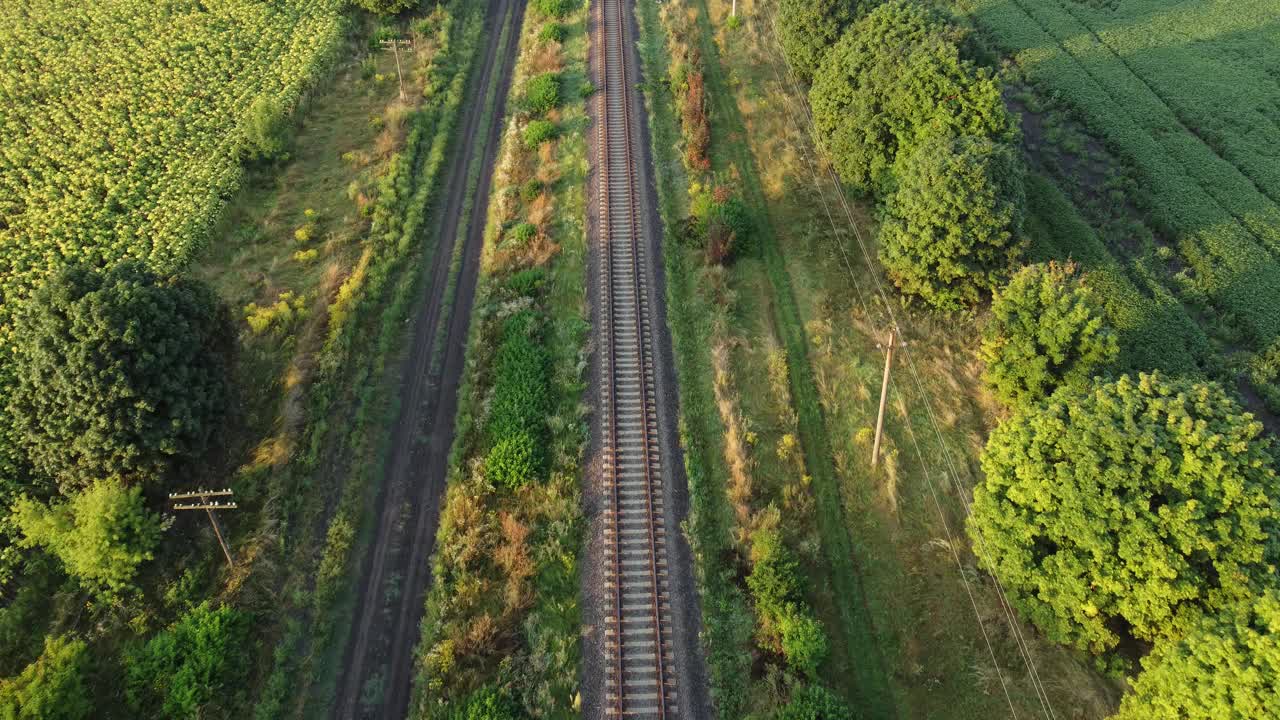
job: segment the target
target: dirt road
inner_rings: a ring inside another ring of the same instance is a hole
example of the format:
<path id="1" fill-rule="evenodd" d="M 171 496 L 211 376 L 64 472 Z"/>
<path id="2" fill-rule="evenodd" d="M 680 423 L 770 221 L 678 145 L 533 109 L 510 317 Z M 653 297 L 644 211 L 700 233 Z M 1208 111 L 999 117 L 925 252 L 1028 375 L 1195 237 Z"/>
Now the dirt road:
<path id="1" fill-rule="evenodd" d="M 413 674 L 413 651 L 417 642 L 430 570 L 429 565 L 444 488 L 471 312 L 491 181 L 524 9 L 524 0 L 490 0 L 486 18 L 488 43 L 473 72 L 448 172 L 443 181 L 444 195 L 433 210 L 440 239 L 422 283 L 422 291 L 401 376 L 400 412 L 392 431 L 372 547 L 364 559 L 360 593 L 332 716 L 338 720 L 366 719 L 401 720 L 407 713 Z M 460 228 L 465 230 L 461 267 L 449 297 L 450 266 Z M 470 212 L 464 219 L 469 171 L 475 162 L 482 163 Z M 496 81 L 497 100 L 492 114 L 484 114 L 485 96 Z M 502 30 L 506 23 L 511 27 L 504 40 Z"/>

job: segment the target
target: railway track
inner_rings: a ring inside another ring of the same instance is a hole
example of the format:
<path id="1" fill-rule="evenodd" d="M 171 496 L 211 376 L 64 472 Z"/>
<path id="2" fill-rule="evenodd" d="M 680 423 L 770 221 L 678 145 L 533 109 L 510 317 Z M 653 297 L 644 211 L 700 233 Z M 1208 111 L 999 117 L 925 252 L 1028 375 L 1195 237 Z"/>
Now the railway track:
<path id="1" fill-rule="evenodd" d="M 623 0 L 599 0 L 596 48 L 600 85 L 597 131 L 601 309 L 602 367 L 603 468 L 608 596 L 606 640 L 607 675 L 605 700 L 608 717 L 665 719 L 676 715 L 665 531 L 663 525 L 663 492 L 647 273 L 646 245 L 640 221 L 634 138 L 639 135 L 632 111 L 628 40 L 629 5 Z"/>

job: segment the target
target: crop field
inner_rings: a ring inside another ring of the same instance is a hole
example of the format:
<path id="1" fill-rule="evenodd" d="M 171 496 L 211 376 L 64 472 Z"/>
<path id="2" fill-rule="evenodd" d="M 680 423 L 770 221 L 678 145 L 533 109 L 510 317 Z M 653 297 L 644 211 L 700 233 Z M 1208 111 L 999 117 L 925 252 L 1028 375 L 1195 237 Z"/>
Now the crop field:
<path id="1" fill-rule="evenodd" d="M 141 0 L 68 3 L 51 0 L 17 0 L 0 6 L 0 175 L 0 309 L 27 294 L 48 272 L 72 260 L 103 264 L 126 258 L 142 258 L 164 271 L 182 267 L 205 240 L 240 176 L 240 157 L 251 115 L 258 121 L 279 122 L 323 69 L 342 38 L 341 0 L 289 0 L 272 4 L 239 0 L 156 2 Z"/>
<path id="2" fill-rule="evenodd" d="M 1149 200 L 1138 215 L 1154 236 L 1148 264 L 1187 305 L 1213 321 L 1200 323 L 1226 355 L 1263 352 L 1280 335 L 1280 309 L 1273 300 L 1280 291 L 1280 176 L 1276 155 L 1280 134 L 1280 6 L 1264 0 L 1221 2 L 1138 0 L 1086 3 L 1069 0 L 965 0 L 956 3 L 1001 51 L 1012 56 L 1018 69 L 1041 96 L 1055 98 L 1130 169 Z M 1273 388 L 1257 387 L 1267 396 Z"/>

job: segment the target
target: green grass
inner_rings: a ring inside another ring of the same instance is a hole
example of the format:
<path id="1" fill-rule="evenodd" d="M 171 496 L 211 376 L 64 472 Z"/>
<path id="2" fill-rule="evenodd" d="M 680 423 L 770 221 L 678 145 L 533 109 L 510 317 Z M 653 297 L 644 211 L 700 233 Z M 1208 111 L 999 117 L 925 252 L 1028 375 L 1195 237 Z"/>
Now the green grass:
<path id="1" fill-rule="evenodd" d="M 818 526 L 825 563 L 819 566 L 819 587 L 828 588 L 837 601 L 828 603 L 828 628 L 834 638 L 828 678 L 848 679 L 836 686 L 846 688 L 850 703 L 873 717 L 885 718 L 893 715 L 893 701 L 886 671 L 880 662 L 875 632 L 860 601 L 864 592 L 853 564 L 854 552 L 843 516 L 843 505 L 832 462 L 832 453 L 808 355 L 808 342 L 790 277 L 776 233 L 771 202 L 766 194 L 749 142 L 741 142 L 750 136 L 734 102 L 734 87 L 720 59 L 705 2 L 697 19 L 701 31 L 708 92 L 712 105 L 713 165 L 717 168 L 735 167 L 746 204 L 754 210 L 757 256 L 768 284 L 772 328 L 786 355 L 794 408 L 798 416 L 799 438 L 816 497 Z"/>
<path id="2" fill-rule="evenodd" d="M 1132 166 L 1151 197 L 1149 224 L 1176 246 L 1193 291 L 1203 294 L 1218 322 L 1234 328 L 1239 336 L 1227 339 L 1245 350 L 1261 350 L 1280 334 L 1280 310 L 1272 300 L 1280 290 L 1280 172 L 1268 153 L 1280 139 L 1276 109 L 1266 102 L 1278 91 L 1274 55 L 1280 9 L 1265 0 L 1209 4 L 1185 1 L 1127 0 L 1105 10 L 1066 0 L 966 0 L 958 3 L 1042 92 L 1065 100 L 1088 128 Z"/>

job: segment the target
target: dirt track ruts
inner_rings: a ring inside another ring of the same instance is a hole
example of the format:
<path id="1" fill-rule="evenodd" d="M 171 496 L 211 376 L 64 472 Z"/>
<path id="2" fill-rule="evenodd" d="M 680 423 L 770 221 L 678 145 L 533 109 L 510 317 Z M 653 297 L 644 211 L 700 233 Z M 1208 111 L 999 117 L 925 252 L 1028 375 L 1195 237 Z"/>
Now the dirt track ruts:
<path id="1" fill-rule="evenodd" d="M 401 377 L 400 408 L 389 445 L 373 546 L 366 557 L 355 618 L 347 646 L 332 716 L 340 720 L 371 717 L 381 720 L 401 720 L 407 713 L 413 674 L 413 652 L 417 641 L 430 569 L 428 565 L 438 522 L 454 428 L 458 387 L 462 373 L 490 188 L 507 94 L 517 52 L 524 9 L 524 0 L 490 0 L 486 19 L 488 44 L 468 88 L 450 165 L 441 185 L 447 193 L 435 212 L 440 221 L 439 240 L 426 274 Z M 446 296 L 451 262 L 466 199 L 469 170 L 478 154 L 482 164 L 468 222 L 461 264 L 450 305 Z M 378 707 L 362 708 L 358 704 L 365 682 L 384 669 L 382 701 Z M 432 372 L 442 314 L 449 306 L 443 355 L 438 372 Z M 496 102 L 488 126 L 483 129 L 485 94 L 497 72 Z M 385 595 L 389 580 L 399 577 L 399 595 L 392 600 Z M 501 43 L 501 30 L 509 15 L 511 20 L 506 44 Z"/>

